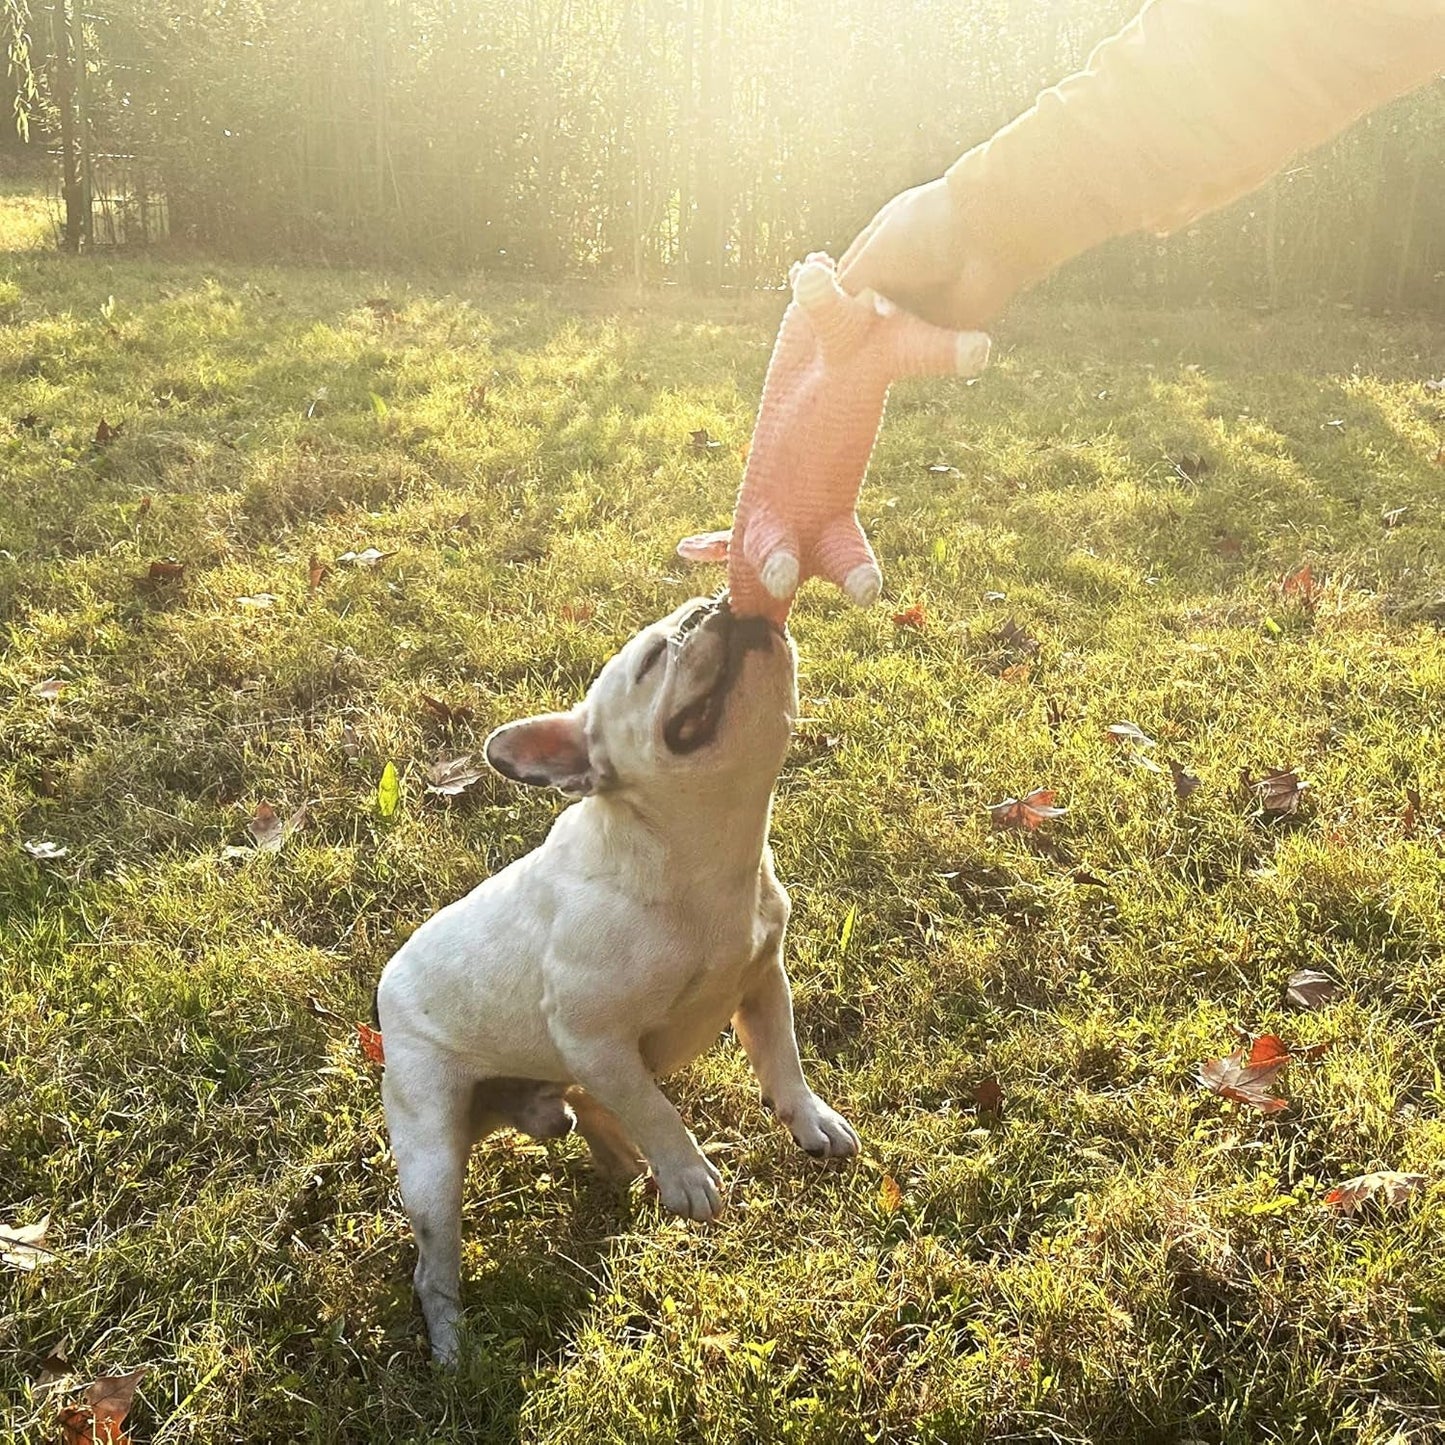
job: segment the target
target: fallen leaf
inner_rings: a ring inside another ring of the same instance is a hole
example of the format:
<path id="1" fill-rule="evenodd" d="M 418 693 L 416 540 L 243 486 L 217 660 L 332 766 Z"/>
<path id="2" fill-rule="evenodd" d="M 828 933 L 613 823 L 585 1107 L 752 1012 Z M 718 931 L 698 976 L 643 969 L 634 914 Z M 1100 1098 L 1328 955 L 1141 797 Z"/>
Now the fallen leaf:
<path id="1" fill-rule="evenodd" d="M 0 1225 L 0 1262 L 23 1272 L 33 1271 L 42 1260 L 52 1256 L 54 1252 L 45 1247 L 44 1242 L 52 1216 L 48 1212 L 41 1220 L 32 1225 L 16 1226 Z"/>
<path id="2" fill-rule="evenodd" d="M 148 570 L 148 579 L 153 582 L 167 582 L 179 580 L 183 577 L 187 563 L 175 561 L 174 557 L 151 561 Z"/>
<path id="3" fill-rule="evenodd" d="M 997 1076 L 988 1076 L 973 1089 L 973 1101 L 980 1113 L 1001 1117 L 1004 1111 L 1005 1095 Z"/>
<path id="4" fill-rule="evenodd" d="M 690 442 L 693 449 L 703 451 L 708 451 L 721 448 L 723 444 L 720 440 L 711 438 L 706 428 L 700 428 L 690 432 Z"/>
<path id="5" fill-rule="evenodd" d="M 1086 869 L 1081 868 L 1073 871 L 1070 879 L 1076 884 L 1087 886 L 1108 887 L 1107 881 Z"/>
<path id="6" fill-rule="evenodd" d="M 1193 483 L 1210 470 L 1210 463 L 1206 457 L 1196 452 L 1185 452 L 1171 462 L 1174 469 L 1183 480 Z"/>
<path id="7" fill-rule="evenodd" d="M 988 806 L 994 828 L 999 830 L 1018 829 L 1033 831 L 1038 828 L 1044 820 L 1061 817 L 1067 812 L 1066 808 L 1052 806 L 1055 795 L 1052 790 L 1040 788 L 1034 790 L 1021 799 L 1009 797 L 998 803 Z"/>
<path id="8" fill-rule="evenodd" d="M 1241 780 L 1247 792 L 1252 792 L 1256 797 L 1262 812 L 1276 816 L 1288 816 L 1297 813 L 1309 784 L 1301 781 L 1293 769 L 1270 770 L 1258 779 L 1251 779 L 1246 768 L 1241 773 Z"/>
<path id="9" fill-rule="evenodd" d="M 1176 795 L 1180 801 L 1187 799 L 1201 784 L 1201 779 L 1187 770 L 1175 760 L 1166 760 Z"/>
<path id="10" fill-rule="evenodd" d="M 1063 723 L 1067 717 L 1066 709 L 1057 700 L 1051 697 L 1046 700 L 1046 713 L 1047 723 L 1053 741 L 1056 747 L 1060 740 L 1060 733 Z"/>
<path id="11" fill-rule="evenodd" d="M 1039 653 L 1040 645 L 1038 640 L 1021 627 L 1014 618 L 1010 617 L 992 634 L 996 641 L 1006 648 L 1031 656 Z"/>
<path id="12" fill-rule="evenodd" d="M 1314 577 L 1311 563 L 1306 563 L 1298 569 L 1284 578 L 1281 584 L 1282 595 L 1286 598 L 1296 597 L 1306 609 L 1312 609 L 1317 603 L 1322 587 Z"/>
<path id="13" fill-rule="evenodd" d="M 465 705 L 451 705 L 433 695 L 421 694 L 421 700 L 424 708 L 439 720 L 448 730 L 458 723 L 471 720 L 474 716 L 474 709 Z"/>
<path id="14" fill-rule="evenodd" d="M 1031 664 L 1027 661 L 1020 661 L 1004 668 L 999 675 L 1001 680 L 1012 683 L 1027 682 L 1031 674 Z"/>
<path id="15" fill-rule="evenodd" d="M 1394 1171 L 1381 1171 L 1350 1178 L 1325 1193 L 1324 1201 L 1346 1215 L 1352 1215 L 1366 1203 L 1375 1202 L 1385 1207 L 1395 1207 L 1403 1204 L 1427 1182 L 1427 1176 L 1420 1174 L 1407 1174 Z"/>
<path id="16" fill-rule="evenodd" d="M 378 785 L 376 802 L 378 810 L 382 817 L 391 818 L 398 809 L 401 793 L 399 777 L 393 763 L 389 761 L 385 765 Z"/>
<path id="17" fill-rule="evenodd" d="M 1287 1000 L 1298 1008 L 1311 1011 L 1325 1006 L 1336 996 L 1340 987 L 1337 982 L 1322 972 L 1307 969 L 1294 972 L 1287 981 Z"/>
<path id="18" fill-rule="evenodd" d="M 31 689 L 32 695 L 48 700 L 55 700 L 60 696 L 66 685 L 64 680 L 52 677 L 35 684 Z"/>
<path id="19" fill-rule="evenodd" d="M 359 1046 L 364 1057 L 369 1063 L 384 1064 L 385 1060 L 382 1032 L 364 1023 L 356 1023 Z"/>
<path id="20" fill-rule="evenodd" d="M 1342 432 L 1345 428 L 1346 424 L 1344 418 L 1333 418 L 1326 421 L 1321 424 L 1321 429 L 1329 428 Z"/>
<path id="21" fill-rule="evenodd" d="M 317 1019 L 341 1022 L 341 1016 L 323 1005 L 314 994 L 306 994 L 305 1003 L 308 1012 Z"/>
<path id="22" fill-rule="evenodd" d="M 474 413 L 480 413 L 486 406 L 489 388 L 487 383 L 480 383 L 470 388 L 465 399 L 465 405 L 468 410 Z"/>
<path id="23" fill-rule="evenodd" d="M 1414 787 L 1405 787 L 1406 802 L 1401 817 L 1403 833 L 1408 837 L 1415 837 L 1417 830 L 1418 822 L 1424 811 L 1419 792 Z"/>
<path id="24" fill-rule="evenodd" d="M 355 760 L 359 755 L 361 749 L 359 737 L 352 723 L 348 720 L 343 720 L 341 734 L 341 744 L 343 751 L 349 759 Z"/>
<path id="25" fill-rule="evenodd" d="M 41 1395 L 54 1389 L 70 1379 L 73 1373 L 69 1356 L 72 1346 L 69 1336 L 64 1336 L 45 1355 L 40 1362 L 34 1388 L 35 1395 Z"/>
<path id="26" fill-rule="evenodd" d="M 1270 1093 L 1270 1089 L 1289 1060 L 1290 1054 L 1276 1035 L 1265 1035 L 1248 1048 L 1242 1047 L 1229 1056 L 1208 1060 L 1199 1066 L 1197 1080 L 1205 1088 L 1225 1098 L 1254 1107 L 1263 1113 L 1272 1113 L 1287 1107 L 1287 1100 Z"/>
<path id="27" fill-rule="evenodd" d="M 65 858 L 68 854 L 68 850 L 65 846 L 46 840 L 39 841 L 26 841 L 22 843 L 23 850 L 34 859 L 41 861 L 54 861 Z"/>
<path id="28" fill-rule="evenodd" d="M 1107 735 L 1116 745 L 1150 747 L 1156 746 L 1155 741 L 1146 734 L 1132 722 L 1124 721 L 1109 725 L 1105 730 Z"/>
<path id="29" fill-rule="evenodd" d="M 257 807 L 247 827 L 254 839 L 258 851 L 277 851 L 294 832 L 305 826 L 307 819 L 307 810 L 304 804 L 284 821 L 269 803 L 262 801 Z"/>
<path id="30" fill-rule="evenodd" d="M 893 614 L 892 620 L 896 628 L 922 631 L 926 629 L 926 613 L 922 603 L 915 603 L 903 611 Z"/>
<path id="31" fill-rule="evenodd" d="M 249 596 L 240 596 L 235 599 L 239 605 L 245 608 L 256 610 L 270 609 L 278 599 L 275 595 L 264 592 Z"/>
<path id="32" fill-rule="evenodd" d="M 892 1214 L 897 1212 L 902 1206 L 904 1199 L 903 1190 L 895 1178 L 890 1174 L 885 1173 L 882 1178 L 878 1198 L 878 1205 L 885 1213 Z"/>
<path id="33" fill-rule="evenodd" d="M 575 623 L 584 623 L 593 619 L 595 612 L 593 604 L 586 602 L 578 603 L 563 603 L 559 610 L 559 617 L 564 621 Z"/>
<path id="34" fill-rule="evenodd" d="M 65 1407 L 60 1413 L 64 1445 L 128 1445 L 129 1437 L 121 1428 L 125 1417 L 131 1408 L 139 1381 L 146 1372 L 146 1366 L 126 1375 L 100 1377 L 87 1388 L 82 1406 Z"/>
<path id="35" fill-rule="evenodd" d="M 381 551 L 373 547 L 369 547 L 362 552 L 348 551 L 336 559 L 338 565 L 343 565 L 376 569 L 384 559 L 396 555 L 396 550 Z"/>
<path id="36" fill-rule="evenodd" d="M 320 561 L 317 555 L 312 553 L 309 560 L 308 575 L 309 590 L 314 593 L 325 579 L 329 576 L 331 571 L 330 567 Z"/>
<path id="37" fill-rule="evenodd" d="M 471 755 L 467 754 L 449 759 L 439 758 L 428 771 L 427 792 L 444 796 L 457 796 L 487 775 L 486 766 L 476 767 L 471 766 Z"/>
<path id="38" fill-rule="evenodd" d="M 1216 537 L 1214 541 L 1214 549 L 1218 555 L 1228 560 L 1234 560 L 1239 558 L 1243 551 L 1243 543 L 1241 539 L 1231 534 L 1223 534 Z"/>
<path id="39" fill-rule="evenodd" d="M 98 423 L 94 436 L 95 445 L 103 446 L 108 445 L 122 434 L 124 423 L 119 423 L 112 426 L 103 418 Z"/>
<path id="40" fill-rule="evenodd" d="M 945 463 L 935 463 L 927 466 L 926 470 L 931 475 L 936 476 L 957 475 L 959 470 L 955 467 Z"/>
<path id="41" fill-rule="evenodd" d="M 33 411 L 15 419 L 15 427 L 35 431 L 40 426 L 40 419 Z"/>

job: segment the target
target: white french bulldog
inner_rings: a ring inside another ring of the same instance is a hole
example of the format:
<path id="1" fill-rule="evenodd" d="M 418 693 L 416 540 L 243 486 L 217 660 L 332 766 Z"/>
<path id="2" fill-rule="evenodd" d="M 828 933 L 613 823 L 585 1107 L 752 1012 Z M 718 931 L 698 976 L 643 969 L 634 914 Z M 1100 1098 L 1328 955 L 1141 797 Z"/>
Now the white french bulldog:
<path id="1" fill-rule="evenodd" d="M 380 982 L 377 1006 L 387 1054 L 382 1094 L 404 1202 L 416 1234 L 419 1254 L 414 1280 L 437 1360 L 455 1362 L 460 1328 L 460 1210 L 464 1171 L 472 1144 L 497 1127 L 510 1126 L 541 1138 L 564 1135 L 576 1121 L 600 1170 L 623 1180 L 650 1168 L 665 1207 L 692 1220 L 712 1220 L 722 1209 L 721 1179 L 655 1081 L 700 1055 L 731 1020 L 769 1104 L 802 1148 L 816 1156 L 854 1156 L 860 1144 L 852 1127 L 810 1090 L 801 1070 L 782 948 L 790 901 L 776 878 L 767 839 L 772 794 L 796 712 L 795 653 L 787 636 L 761 619 L 735 620 L 724 602 L 698 600 L 643 630 L 609 661 L 578 708 L 505 725 L 487 739 L 487 760 L 508 778 L 582 796 L 561 814 L 543 844 L 425 922 L 388 963 Z"/>

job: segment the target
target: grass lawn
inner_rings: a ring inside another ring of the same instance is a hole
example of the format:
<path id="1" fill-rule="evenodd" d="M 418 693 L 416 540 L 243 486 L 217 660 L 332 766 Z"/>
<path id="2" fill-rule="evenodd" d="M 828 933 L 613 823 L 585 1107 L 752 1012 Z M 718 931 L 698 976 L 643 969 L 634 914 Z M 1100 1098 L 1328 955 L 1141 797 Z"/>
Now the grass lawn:
<path id="1" fill-rule="evenodd" d="M 674 560 L 678 536 L 726 521 L 780 300 L 712 301 L 431 277 L 16 252 L 0 260 L 0 1122 L 0 1224 L 51 1222 L 39 1268 L 0 1268 L 0 1439 L 51 1440 L 59 1399 L 33 1390 L 43 1356 L 65 1338 L 78 1379 L 148 1365 L 130 1420 L 137 1442 L 551 1441 L 1438 1441 L 1445 1430 L 1444 746 L 1445 489 L 1442 326 L 1419 319 L 1030 307 L 1012 317 L 978 383 L 911 383 L 896 392 L 861 507 L 888 576 L 884 602 L 864 613 L 814 584 L 795 613 L 805 713 L 779 789 L 773 847 L 795 906 L 789 954 L 805 1066 L 865 1138 L 860 1162 L 821 1168 L 763 1114 L 742 1052 L 726 1039 L 668 1087 L 725 1174 L 731 1210 L 715 1227 L 688 1226 L 593 1180 L 576 1139 L 548 1147 L 500 1134 L 477 1153 L 466 1201 L 464 1277 L 475 1351 L 455 1378 L 428 1365 L 377 1087 L 355 1037 L 384 960 L 426 915 L 541 839 L 560 802 L 487 780 L 456 800 L 426 794 L 427 767 L 522 713 L 571 703 L 626 635 L 721 576 Z M 1236 1047 L 1239 1028 L 1333 1049 L 1280 1075 L 1286 1109 L 1267 1115 L 1200 1089 L 1197 1066 Z M 1381 1168 L 1428 1176 L 1408 1206 L 1345 1217 L 1322 1202 L 1338 1180 Z M 994 830 L 987 805 L 1044 787 L 1067 812 L 1033 832 Z M 1272 820 L 1239 779 L 1291 767 L 1309 786 L 1295 815 Z M 261 801 L 308 819 L 277 851 L 252 851 L 246 825 Z M 1319 1011 L 1290 1010 L 1285 981 L 1307 967 L 1342 985 Z M 385 764 L 402 778 L 394 816 L 376 807 Z M 1105 729 L 1125 720 L 1157 744 L 1116 744 Z M 1003 1115 L 977 1108 L 976 1089 L 997 1078 Z M 374 569 L 335 561 L 369 546 L 390 554 Z M 1202 780 L 1179 801 L 1169 761 Z M 447 723 L 423 696 L 472 711 Z"/>

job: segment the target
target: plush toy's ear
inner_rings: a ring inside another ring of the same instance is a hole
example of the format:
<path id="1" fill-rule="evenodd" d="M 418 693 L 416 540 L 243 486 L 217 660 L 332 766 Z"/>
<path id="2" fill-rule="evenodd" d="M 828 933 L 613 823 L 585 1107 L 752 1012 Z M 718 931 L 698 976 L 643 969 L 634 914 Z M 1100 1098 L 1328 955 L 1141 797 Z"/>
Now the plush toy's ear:
<path id="1" fill-rule="evenodd" d="M 539 787 L 555 787 L 573 796 L 585 796 L 596 789 L 598 779 L 590 754 L 585 728 L 580 711 L 546 714 L 505 725 L 492 733 L 485 744 L 487 762 L 502 775 L 516 782 Z"/>

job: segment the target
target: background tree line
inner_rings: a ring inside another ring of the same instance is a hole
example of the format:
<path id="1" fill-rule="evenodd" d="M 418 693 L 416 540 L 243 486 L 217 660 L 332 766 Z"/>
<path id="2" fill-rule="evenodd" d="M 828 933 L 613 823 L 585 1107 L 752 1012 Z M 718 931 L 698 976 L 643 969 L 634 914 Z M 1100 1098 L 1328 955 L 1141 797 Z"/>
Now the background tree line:
<path id="1" fill-rule="evenodd" d="M 888 195 L 937 172 L 1075 66 L 1136 8 L 1136 0 L 424 0 L 94 0 L 0 0 L 37 85 L 30 107 L 39 141 L 60 149 L 67 126 L 122 210 L 150 198 L 152 214 L 116 234 L 153 235 L 163 214 L 172 233 L 235 252 L 488 266 L 543 275 L 621 275 L 701 286 L 775 284 L 804 250 L 840 247 Z M 1146 237 L 1114 244 L 1073 265 L 1057 285 L 1086 293 L 1186 301 L 1205 296 L 1282 305 L 1322 297 L 1370 306 L 1445 306 L 1445 83 L 1435 83 L 1296 164 L 1253 197 L 1165 242 Z M 85 185 L 80 155 L 65 183 Z"/>

